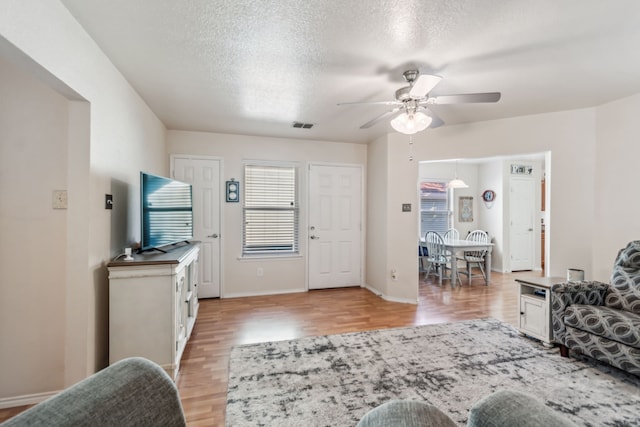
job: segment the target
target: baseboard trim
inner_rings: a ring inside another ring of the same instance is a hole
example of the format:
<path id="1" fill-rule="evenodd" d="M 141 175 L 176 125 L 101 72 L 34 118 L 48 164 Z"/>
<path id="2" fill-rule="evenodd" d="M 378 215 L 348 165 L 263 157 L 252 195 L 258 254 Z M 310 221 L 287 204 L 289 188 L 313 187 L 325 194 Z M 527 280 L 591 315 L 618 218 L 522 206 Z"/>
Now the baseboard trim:
<path id="1" fill-rule="evenodd" d="M 397 298 L 388 296 L 376 289 L 371 287 L 367 285 L 362 286 L 365 288 L 376 295 L 387 301 L 392 302 L 411 304 L 417 305 L 416 304 L 418 303 L 417 299 L 415 300 L 408 299 L 402 298 Z"/>
<path id="2" fill-rule="evenodd" d="M 308 289 L 288 289 L 290 290 L 270 291 L 259 292 L 237 293 L 225 294 L 221 297 L 222 299 L 231 298 L 249 297 L 256 296 L 263 296 L 295 293 L 308 292 Z M 380 291 L 365 284 L 366 285 L 360 286 L 366 289 L 385 300 L 392 302 L 405 303 L 414 305 L 418 303 L 417 299 L 415 300 L 410 299 L 400 298 L 391 297 L 380 292 Z"/>
<path id="3" fill-rule="evenodd" d="M 298 293 L 307 292 L 307 289 L 302 288 L 296 289 L 280 290 L 276 291 L 272 290 L 261 292 L 234 293 L 225 293 L 221 297 L 222 299 L 231 298 L 245 297 L 258 296 L 264 296 L 282 294 Z"/>
<path id="4" fill-rule="evenodd" d="M 59 393 L 61 391 L 55 391 L 51 392 L 39 393 L 34 394 L 12 397 L 4 398 L 0 398 L 0 409 L 4 409 L 28 405 L 32 405 L 40 403 L 49 398 Z"/>

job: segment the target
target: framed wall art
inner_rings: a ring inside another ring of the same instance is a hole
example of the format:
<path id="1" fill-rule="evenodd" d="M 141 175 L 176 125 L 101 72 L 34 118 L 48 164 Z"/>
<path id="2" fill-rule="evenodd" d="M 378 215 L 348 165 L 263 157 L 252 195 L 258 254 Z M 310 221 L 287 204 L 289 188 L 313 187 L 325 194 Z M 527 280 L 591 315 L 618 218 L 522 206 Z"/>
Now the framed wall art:
<path id="1" fill-rule="evenodd" d="M 458 222 L 473 222 L 473 197 L 469 196 L 460 196 L 459 199 L 459 215 Z"/>

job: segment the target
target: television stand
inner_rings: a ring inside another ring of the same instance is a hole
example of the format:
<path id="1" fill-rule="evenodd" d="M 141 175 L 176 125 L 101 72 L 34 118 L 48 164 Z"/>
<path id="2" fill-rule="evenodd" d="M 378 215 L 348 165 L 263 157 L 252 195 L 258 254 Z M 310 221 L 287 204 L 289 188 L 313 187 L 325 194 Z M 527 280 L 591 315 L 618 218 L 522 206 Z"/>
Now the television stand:
<path id="1" fill-rule="evenodd" d="M 197 295 L 199 242 L 194 242 L 166 252 L 135 254 L 133 261 L 116 260 L 108 264 L 109 278 L 109 363 L 112 364 L 119 360 L 134 356 L 144 357 L 158 363 L 175 380 L 179 370 L 181 357 L 194 327 L 198 311 L 198 299 Z"/>

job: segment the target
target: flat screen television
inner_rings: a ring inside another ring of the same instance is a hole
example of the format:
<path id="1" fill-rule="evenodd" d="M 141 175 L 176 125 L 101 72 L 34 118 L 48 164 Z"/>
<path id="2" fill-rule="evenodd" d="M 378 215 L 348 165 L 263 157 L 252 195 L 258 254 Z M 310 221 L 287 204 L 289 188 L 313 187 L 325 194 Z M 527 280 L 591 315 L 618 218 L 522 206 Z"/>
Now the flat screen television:
<path id="1" fill-rule="evenodd" d="M 162 247 L 188 241 L 193 238 L 193 213 L 192 188 L 190 184 L 168 178 L 141 172 L 140 177 L 141 199 L 141 227 L 142 231 L 140 251 L 156 249 L 163 250 Z"/>

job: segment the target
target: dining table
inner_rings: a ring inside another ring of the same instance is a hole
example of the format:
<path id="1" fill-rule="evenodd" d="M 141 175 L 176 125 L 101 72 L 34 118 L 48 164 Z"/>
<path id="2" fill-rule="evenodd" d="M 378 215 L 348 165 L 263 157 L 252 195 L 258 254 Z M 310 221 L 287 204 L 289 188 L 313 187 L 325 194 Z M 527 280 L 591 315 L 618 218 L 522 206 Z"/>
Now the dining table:
<path id="1" fill-rule="evenodd" d="M 491 256 L 493 244 L 489 242 L 486 243 L 466 240 L 462 239 L 444 239 L 444 248 L 451 253 L 451 286 L 456 288 L 458 275 L 457 260 L 457 256 L 466 251 L 486 250 L 485 261 L 486 284 L 489 285 L 491 278 Z"/>

